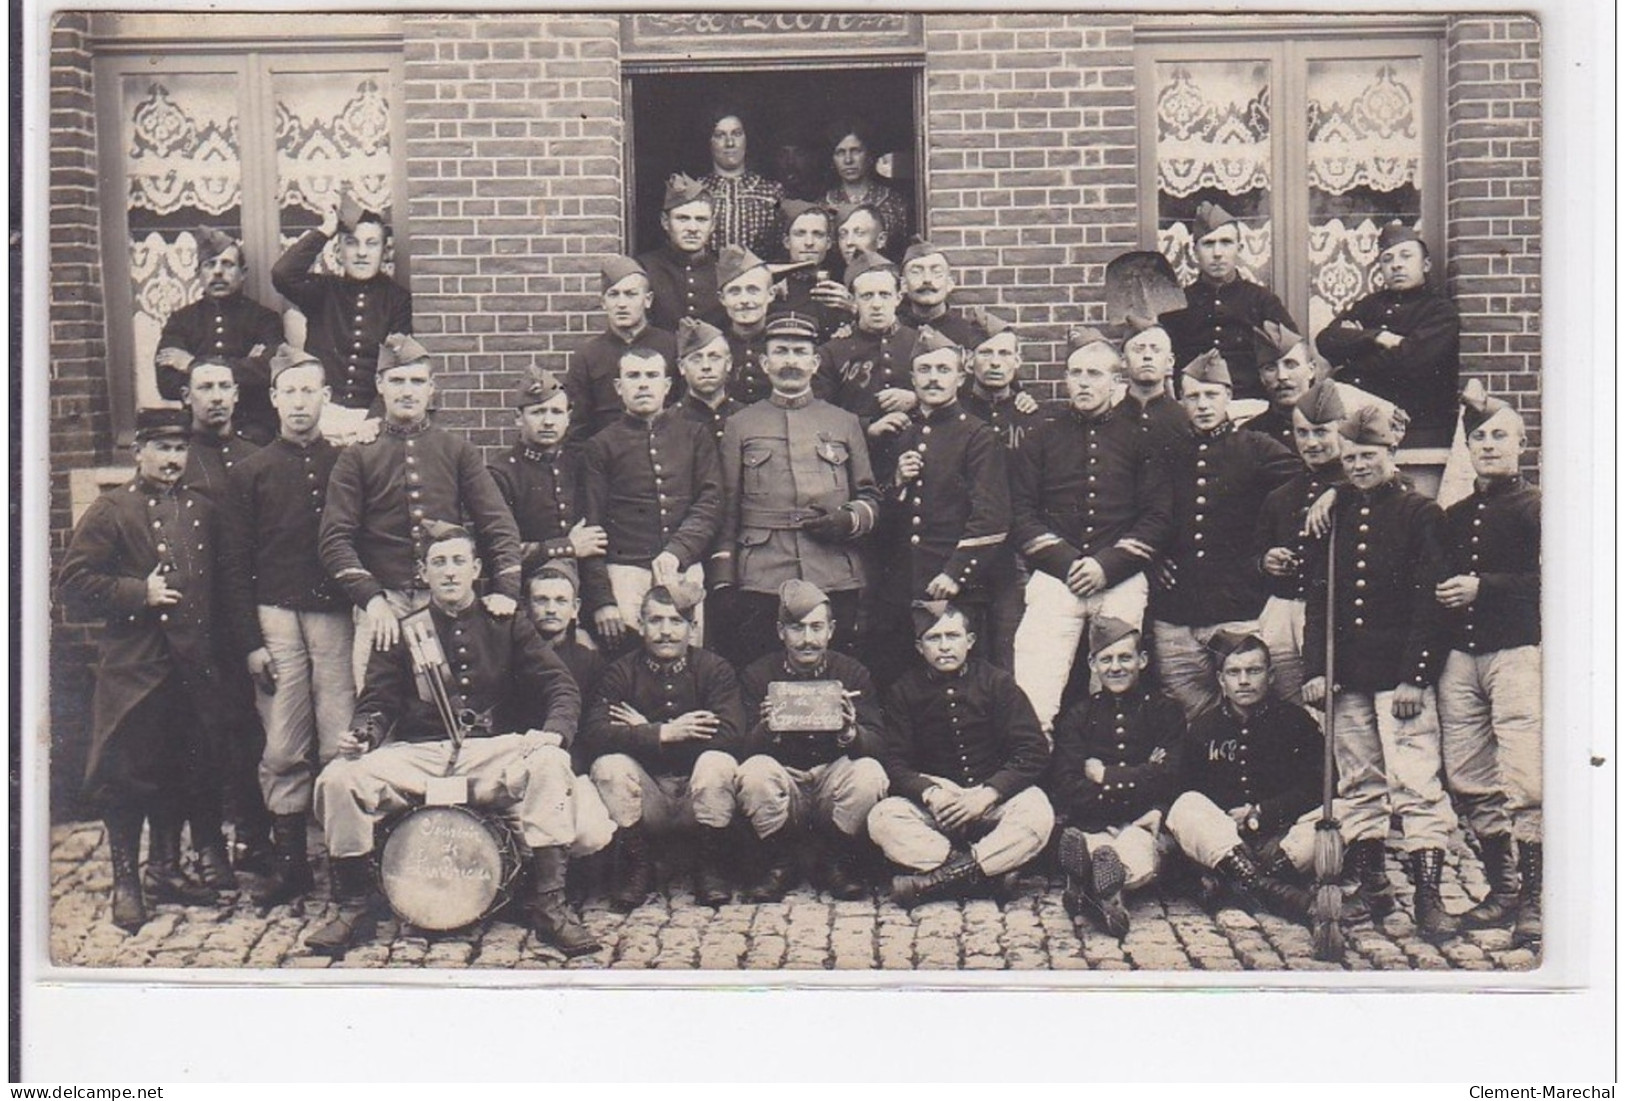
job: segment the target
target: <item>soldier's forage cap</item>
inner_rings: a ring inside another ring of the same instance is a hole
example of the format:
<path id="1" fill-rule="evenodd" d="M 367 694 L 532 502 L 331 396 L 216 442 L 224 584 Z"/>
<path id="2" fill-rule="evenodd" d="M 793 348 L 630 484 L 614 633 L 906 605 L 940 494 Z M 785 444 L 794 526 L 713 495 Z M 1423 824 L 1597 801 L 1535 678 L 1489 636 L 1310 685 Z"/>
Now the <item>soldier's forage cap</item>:
<path id="1" fill-rule="evenodd" d="M 1343 419 L 1339 426 L 1340 435 L 1358 446 L 1399 446 L 1409 422 L 1409 416 L 1401 409 L 1383 402 L 1375 402 L 1358 409 Z"/>
<path id="2" fill-rule="evenodd" d="M 1092 326 L 1076 326 L 1068 329 L 1067 340 L 1068 355 L 1095 344 L 1101 344 L 1117 352 L 1117 345 L 1105 334 L 1100 330 Z"/>
<path id="3" fill-rule="evenodd" d="M 1186 379 L 1200 383 L 1217 384 L 1233 388 L 1233 382 L 1227 363 L 1217 349 L 1208 349 L 1190 362 L 1184 369 L 1183 374 Z"/>
<path id="4" fill-rule="evenodd" d="M 429 351 L 409 334 L 392 333 L 387 336 L 381 344 L 378 355 L 377 374 L 380 378 L 388 371 L 397 367 L 424 361 L 429 358 Z"/>
<path id="5" fill-rule="evenodd" d="M 1291 352 L 1296 347 L 1304 342 L 1304 338 L 1290 328 L 1272 320 L 1265 320 L 1261 326 L 1255 327 L 1254 332 L 1267 347 L 1272 350 L 1273 358 L 1280 358 Z"/>
<path id="6" fill-rule="evenodd" d="M 608 258 L 600 268 L 601 284 L 601 292 L 607 291 L 628 277 L 634 275 L 641 275 L 647 280 L 647 271 L 638 261 L 630 257 L 617 255 Z"/>
<path id="7" fill-rule="evenodd" d="M 1419 242 L 1426 251 L 1426 243 L 1413 227 L 1395 218 L 1384 225 L 1379 234 L 1378 249 L 1379 254 L 1399 244 L 1409 241 Z"/>
<path id="8" fill-rule="evenodd" d="M 667 212 L 675 208 L 703 199 L 710 199 L 702 183 L 682 173 L 676 173 L 667 179 L 663 200 L 662 211 Z"/>
<path id="9" fill-rule="evenodd" d="M 565 558 L 557 558 L 546 561 L 531 574 L 531 579 L 548 578 L 559 578 L 568 581 L 574 590 L 579 591 L 579 572 L 575 559 Z"/>
<path id="10" fill-rule="evenodd" d="M 926 355 L 949 348 L 959 350 L 959 345 L 939 331 L 929 325 L 924 325 L 919 329 L 917 339 L 911 354 L 911 360 L 918 359 Z"/>
<path id="11" fill-rule="evenodd" d="M 677 355 L 680 360 L 720 339 L 726 339 L 722 331 L 706 322 L 695 318 L 686 317 L 679 320 L 677 335 Z"/>
<path id="12" fill-rule="evenodd" d="M 526 370 L 515 388 L 514 397 L 514 408 L 521 410 L 548 401 L 563 391 L 562 384 L 554 373 L 532 364 Z"/>
<path id="13" fill-rule="evenodd" d="M 1294 408 L 1310 425 L 1326 425 L 1340 421 L 1346 414 L 1335 382 L 1329 376 L 1317 382 L 1301 396 Z"/>
<path id="14" fill-rule="evenodd" d="M 1128 622 L 1112 616 L 1100 615 L 1092 619 L 1089 628 L 1088 647 L 1091 656 L 1127 637 L 1140 635 L 1140 629 Z"/>
<path id="15" fill-rule="evenodd" d="M 1209 650 L 1221 664 L 1230 656 L 1237 652 L 1245 646 L 1256 648 L 1261 647 L 1267 651 L 1268 647 L 1259 634 L 1247 631 L 1241 631 L 1225 628 L 1217 631 L 1212 635 L 1207 644 Z"/>
<path id="16" fill-rule="evenodd" d="M 211 227 L 201 227 L 195 231 L 197 258 L 200 266 L 218 256 L 228 249 L 235 247 L 240 248 L 240 241 L 227 234 Z"/>
<path id="17" fill-rule="evenodd" d="M 971 346 L 973 350 L 999 334 L 1012 330 L 1013 325 L 1010 321 L 979 306 L 972 306 L 969 311 L 969 318 L 971 329 L 974 334 Z"/>
<path id="18" fill-rule="evenodd" d="M 351 194 L 346 193 L 340 203 L 337 214 L 340 231 L 352 235 L 364 220 L 376 221 L 382 224 L 381 215 L 366 208 Z"/>
<path id="19" fill-rule="evenodd" d="M 748 272 L 760 268 L 767 268 L 766 262 L 746 247 L 738 244 L 730 244 L 723 248 L 716 263 L 716 282 L 719 291 Z"/>
<path id="20" fill-rule="evenodd" d="M 1514 408 L 1506 402 L 1489 394 L 1480 379 L 1472 379 L 1464 386 L 1461 398 L 1463 431 L 1469 434 L 1498 414 L 1507 414 L 1522 425 L 1522 418 Z"/>
<path id="21" fill-rule="evenodd" d="M 703 586 L 689 582 L 685 579 L 679 579 L 676 584 L 664 587 L 671 598 L 672 606 L 686 618 L 692 618 L 691 613 L 703 600 L 705 595 Z"/>
<path id="22" fill-rule="evenodd" d="M 779 622 L 787 625 L 799 623 L 820 606 L 829 603 L 829 596 L 815 584 L 798 578 L 793 578 L 784 582 L 779 589 Z"/>
<path id="23" fill-rule="evenodd" d="M 425 519 L 421 524 L 425 539 L 424 548 L 436 543 L 451 539 L 467 539 L 473 542 L 473 536 L 467 528 L 459 524 L 433 519 Z"/>
<path id="24" fill-rule="evenodd" d="M 134 440 L 139 443 L 162 437 L 174 437 L 189 438 L 192 433 L 192 418 L 189 410 L 157 407 L 137 410 Z"/>
<path id="25" fill-rule="evenodd" d="M 287 370 L 307 364 L 321 364 L 319 358 L 305 350 L 283 343 L 276 350 L 269 363 L 270 381 L 274 385 L 278 377 Z"/>
<path id="26" fill-rule="evenodd" d="M 902 262 L 904 266 L 916 260 L 935 255 L 940 255 L 947 259 L 945 251 L 917 235 L 916 235 L 908 246 L 903 256 Z"/>
<path id="27" fill-rule="evenodd" d="M 1194 217 L 1187 223 L 1192 241 L 1195 242 L 1225 226 L 1240 221 L 1236 217 L 1217 204 L 1210 201 L 1204 201 L 1197 207 Z"/>
<path id="28" fill-rule="evenodd" d="M 780 207 L 786 229 L 793 225 L 799 218 L 808 213 L 815 212 L 823 216 L 827 223 L 833 219 L 834 213 L 827 205 L 821 203 L 789 198 L 781 200 Z"/>
<path id="29" fill-rule="evenodd" d="M 770 314 L 764 328 L 764 338 L 774 338 L 803 340 L 817 344 L 819 337 L 819 327 L 816 319 L 807 314 L 791 310 L 784 310 Z"/>
<path id="30" fill-rule="evenodd" d="M 878 270 L 890 271 L 895 275 L 897 270 L 891 262 L 879 253 L 872 251 L 863 251 L 848 264 L 845 281 L 849 290 L 860 276 Z"/>
<path id="31" fill-rule="evenodd" d="M 916 639 L 922 636 L 939 622 L 947 614 L 958 611 L 957 606 L 946 600 L 932 600 L 926 601 L 916 600 L 911 603 L 911 616 L 914 635 Z"/>

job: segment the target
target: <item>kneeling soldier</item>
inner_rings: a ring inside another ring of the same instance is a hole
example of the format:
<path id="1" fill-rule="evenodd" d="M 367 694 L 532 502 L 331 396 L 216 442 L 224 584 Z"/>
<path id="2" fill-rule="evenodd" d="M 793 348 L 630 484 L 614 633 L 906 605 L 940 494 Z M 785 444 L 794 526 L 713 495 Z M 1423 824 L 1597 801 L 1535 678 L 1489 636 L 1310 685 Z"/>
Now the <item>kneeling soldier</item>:
<path id="1" fill-rule="evenodd" d="M 818 840 L 820 875 L 831 895 L 842 900 L 861 897 L 866 891 L 858 871 L 867 815 L 887 791 L 886 773 L 877 759 L 884 745 L 879 705 L 868 669 L 850 656 L 829 650 L 835 625 L 828 595 L 810 582 L 792 578 L 780 587 L 778 633 L 785 650 L 760 657 L 740 674 L 746 717 L 755 723 L 751 741 L 767 747 L 741 764 L 738 785 L 740 808 L 766 849 L 763 880 L 745 896 L 748 901 L 778 901 L 795 881 L 796 839 L 810 825 Z M 786 729 L 773 722 L 772 686 L 778 682 L 833 681 L 843 692 L 839 731 Z"/>
<path id="2" fill-rule="evenodd" d="M 388 816 L 423 803 L 430 779 L 449 774 L 468 778 L 471 803 L 513 816 L 531 853 L 532 889 L 530 912 L 533 931 L 571 957 L 598 951 L 599 945 L 564 904 L 564 884 L 569 848 L 576 836 L 569 748 L 579 718 L 580 696 L 564 664 L 548 650 L 526 615 L 497 617 L 473 593 L 481 568 L 473 537 L 463 528 L 430 520 L 423 525 L 430 540 L 421 569 L 431 597 L 428 608 L 407 618 L 401 639 L 371 657 L 353 728 L 339 741 L 339 757 L 318 776 L 315 797 L 331 860 L 337 915 L 305 942 L 312 951 L 338 955 L 373 936 L 380 914 L 371 865 L 375 826 Z M 476 715 L 459 747 L 451 741 L 423 678 L 414 673 L 411 634 L 422 626 L 438 637 L 445 680 L 455 710 Z"/>
<path id="3" fill-rule="evenodd" d="M 906 908 L 931 899 L 965 896 L 1033 860 L 1046 846 L 1054 825 L 1054 811 L 1037 782 L 1047 764 L 1049 748 L 1032 707 L 1011 675 L 969 655 L 975 639 L 961 610 L 945 602 L 929 602 L 916 607 L 917 648 L 925 660 L 893 684 L 886 697 L 887 728 L 885 766 L 895 795 L 878 803 L 868 818 L 870 836 L 892 862 L 921 873 L 894 878 L 891 901 Z"/>
<path id="4" fill-rule="evenodd" d="M 1164 809 L 1172 793 L 1185 733 L 1185 719 L 1178 705 L 1155 691 L 1142 677 L 1148 661 L 1139 630 L 1121 620 L 1101 615 L 1089 625 L 1089 666 L 1103 688 L 1067 711 L 1056 725 L 1054 753 L 1048 787 L 1060 818 L 1068 824 L 1060 839 L 1060 862 L 1068 878 L 1063 904 L 1075 918 L 1086 912 L 1106 933 L 1121 939 L 1129 931 L 1129 917 L 1120 892 L 1146 886 L 1154 879 L 1160 863 L 1159 836 Z"/>

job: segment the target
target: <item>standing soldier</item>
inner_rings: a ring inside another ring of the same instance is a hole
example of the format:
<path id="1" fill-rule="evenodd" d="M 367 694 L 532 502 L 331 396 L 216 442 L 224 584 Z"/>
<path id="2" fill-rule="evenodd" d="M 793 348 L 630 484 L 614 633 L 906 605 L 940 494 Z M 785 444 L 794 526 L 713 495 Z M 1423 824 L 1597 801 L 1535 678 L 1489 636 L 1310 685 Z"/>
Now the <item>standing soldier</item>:
<path id="1" fill-rule="evenodd" d="M 649 316 L 653 325 L 674 334 L 678 321 L 685 317 L 706 318 L 718 309 L 715 253 L 709 248 L 714 226 L 714 203 L 702 184 L 680 173 L 667 180 L 660 219 L 666 242 L 660 247 L 637 257 L 648 274 L 652 298 Z"/>
<path id="2" fill-rule="evenodd" d="M 1218 353 L 1210 350 L 1185 367 L 1182 401 L 1193 431 L 1179 438 L 1169 460 L 1174 502 L 1174 534 L 1152 587 L 1150 610 L 1158 674 L 1164 690 L 1181 705 L 1188 721 L 1217 702 L 1217 659 L 1207 645 L 1220 630 L 1243 633 L 1256 632 L 1266 593 L 1251 548 L 1251 538 L 1263 499 L 1297 472 L 1300 463 L 1288 450 L 1269 438 L 1234 425 L 1227 416 L 1232 387 L 1230 372 Z"/>
<path id="3" fill-rule="evenodd" d="M 677 357 L 675 337 L 668 331 L 649 324 L 649 312 L 654 302 L 649 274 L 638 261 L 619 255 L 605 261 L 601 270 L 601 299 L 607 327 L 573 352 L 563 383 L 571 412 L 571 437 L 583 443 L 620 416 L 622 405 L 616 387 L 621 356 L 631 350 L 655 352 L 665 358 L 674 377 Z"/>
<path id="4" fill-rule="evenodd" d="M 1132 331 L 1124 341 L 1123 348 L 1127 382 L 1125 399 L 1121 404 L 1126 412 L 1131 413 L 1142 431 L 1164 455 L 1178 447 L 1178 441 L 1191 433 L 1190 421 L 1184 406 L 1171 393 L 1174 357 L 1170 335 L 1162 325 L 1130 314 L 1127 320 Z"/>
<path id="5" fill-rule="evenodd" d="M 93 734 L 85 781 L 86 799 L 102 812 L 112 856 L 112 922 L 133 933 L 147 921 L 146 901 L 200 906 L 215 902 L 215 892 L 187 878 L 180 865 L 181 827 L 187 818 L 209 838 L 219 837 L 219 788 L 212 761 L 219 700 L 215 641 L 212 635 L 216 523 L 212 501 L 178 484 L 186 462 L 191 417 L 183 410 L 143 409 L 137 415 L 135 437 L 136 476 L 126 485 L 105 493 L 89 507 L 75 529 L 59 574 L 59 595 L 73 609 L 106 618 L 92 703 Z M 144 883 L 137 864 L 143 820 L 152 825 Z M 214 814 L 212 833 L 205 818 Z"/>
<path id="6" fill-rule="evenodd" d="M 784 228 L 783 245 L 790 264 L 807 265 L 785 273 L 783 281 L 783 308 L 815 317 L 819 326 L 821 343 L 849 334 L 852 326 L 852 304 L 845 286 L 831 277 L 832 269 L 840 267 L 838 252 L 833 261 L 830 254 L 834 245 L 834 212 L 824 205 L 787 198 L 781 205 Z"/>
<path id="7" fill-rule="evenodd" d="M 1159 319 L 1171 335 L 1177 363 L 1188 363 L 1207 350 L 1217 350 L 1232 368 L 1237 399 L 1266 398 L 1259 376 L 1255 330 L 1270 319 L 1294 331 L 1297 327 L 1282 303 L 1269 289 L 1241 277 L 1238 267 L 1241 221 L 1213 202 L 1202 202 L 1189 225 L 1192 247 L 1199 271 L 1197 279 L 1185 288 L 1187 308 L 1163 314 Z"/>
<path id="8" fill-rule="evenodd" d="M 234 413 L 239 404 L 240 391 L 231 368 L 221 356 L 205 355 L 193 359 L 188 366 L 181 396 L 191 417 L 192 433 L 182 484 L 220 505 L 226 493 L 228 470 L 260 449 L 260 445 L 240 435 L 234 425 Z"/>
<path id="9" fill-rule="evenodd" d="M 1499 399 L 1480 397 L 1471 382 L 1462 421 L 1476 477 L 1474 493 L 1446 510 L 1445 530 L 1451 575 L 1436 586 L 1436 599 L 1446 610 L 1450 649 L 1438 685 L 1446 783 L 1480 844 L 1491 893 L 1462 917 L 1463 926 L 1477 928 L 1514 924 L 1514 940 L 1524 944 L 1541 938 L 1542 826 L 1540 567 L 1540 495 L 1518 472 L 1527 433 L 1519 413 Z"/>
<path id="10" fill-rule="evenodd" d="M 1291 449 L 1295 447 L 1296 440 L 1292 413 L 1295 406 L 1316 382 L 1330 374 L 1330 366 L 1312 350 L 1307 341 L 1291 330 L 1271 321 L 1265 321 L 1259 335 L 1266 348 L 1259 364 L 1260 381 L 1270 402 L 1266 411 L 1244 422 L 1247 429 L 1264 434 Z"/>
<path id="11" fill-rule="evenodd" d="M 792 577 L 809 581 L 828 593 L 836 621 L 849 629 L 834 642 L 837 648 L 852 654 L 865 574 L 855 541 L 875 528 L 880 499 L 861 426 L 854 415 L 815 397 L 812 386 L 818 363 L 816 351 L 817 323 L 811 316 L 785 312 L 769 319 L 764 367 L 773 386 L 772 396 L 735 414 L 727 423 L 722 444 L 723 517 L 713 571 L 713 585 L 732 589 L 734 627 L 725 643 L 727 656 L 741 666 L 774 649 L 779 587 Z"/>
<path id="12" fill-rule="evenodd" d="M 204 297 L 170 314 L 160 334 L 155 358 L 157 390 L 167 400 L 181 400 L 192 359 L 205 355 L 217 357 L 230 367 L 240 395 L 234 424 L 241 436 L 263 445 L 276 435 L 277 421 L 268 396 L 270 358 L 283 340 L 283 324 L 279 314 L 244 295 L 244 258 L 241 244 L 216 229 L 204 228 L 197 232 L 197 264 Z"/>
<path id="13" fill-rule="evenodd" d="M 1339 488 L 1333 512 L 1335 570 L 1332 621 L 1327 623 L 1325 555 L 1315 555 L 1306 619 L 1303 698 L 1309 706 L 1334 706 L 1339 794 L 1347 803 L 1342 819 L 1350 870 L 1357 874 L 1372 915 L 1379 921 L 1395 908 L 1385 869 L 1385 844 L 1391 812 L 1402 821 L 1404 851 L 1415 888 L 1415 923 L 1420 934 L 1437 939 L 1459 932 L 1459 919 L 1445 910 L 1440 897 L 1441 870 L 1455 819 L 1441 781 L 1441 738 L 1434 687 L 1448 652 L 1443 610 L 1433 597 L 1447 574 L 1442 537 L 1443 515 L 1435 503 L 1403 487 L 1394 458 L 1403 433 L 1403 412 L 1372 405 L 1345 418 L 1340 425 L 1347 485 Z M 1334 632 L 1336 690 L 1327 688 L 1326 645 L 1328 631 Z"/>
<path id="14" fill-rule="evenodd" d="M 724 326 L 732 365 L 727 388 L 730 396 L 746 405 L 767 398 L 772 389 L 760 365 L 768 307 L 772 297 L 772 276 L 765 262 L 752 252 L 739 246 L 730 246 L 722 250 L 717 262 L 718 293 L 721 304 L 721 316 L 710 319 Z"/>
<path id="15" fill-rule="evenodd" d="M 908 414 L 918 403 L 909 378 L 909 367 L 918 331 L 897 321 L 900 285 L 897 269 L 879 254 L 864 253 L 849 264 L 846 281 L 858 307 L 857 329 L 852 335 L 832 341 L 819 349 L 819 376 L 833 403 L 857 415 L 875 446 L 888 441 L 908 425 Z"/>
<path id="16" fill-rule="evenodd" d="M 517 608 L 521 580 L 520 543 L 514 519 L 474 444 L 433 425 L 429 413 L 435 390 L 428 351 L 412 337 L 392 337 L 381 356 L 377 380 L 384 405 L 384 425 L 376 440 L 346 448 L 335 462 L 319 535 L 319 554 L 326 570 L 342 588 L 355 606 L 354 673 L 358 684 L 364 680 L 369 652 L 389 652 L 400 637 L 400 617 L 424 607 L 430 598 L 418 568 L 427 545 L 426 521 L 451 522 L 465 518 L 489 565 L 494 591 L 484 601 L 496 615 L 511 615 Z"/>
<path id="17" fill-rule="evenodd" d="M 352 669 L 353 623 L 344 597 L 322 567 L 317 551 L 319 525 L 338 449 L 320 434 L 320 415 L 329 391 L 322 363 L 309 353 L 282 346 L 272 363 L 271 400 L 282 420 L 280 437 L 232 469 L 221 531 L 223 594 L 235 638 L 257 690 L 255 700 L 266 737 L 258 767 L 259 787 L 272 818 L 274 877 L 253 893 L 256 904 L 270 906 L 290 901 L 312 889 L 306 831 L 316 769 L 336 757 L 339 741 L 350 726 L 356 690 Z"/>
<path id="18" fill-rule="evenodd" d="M 676 407 L 681 416 L 699 425 L 712 435 L 720 446 L 728 418 L 745 407 L 745 403 L 730 395 L 729 389 L 733 362 L 729 339 L 717 328 L 703 321 L 684 319 L 678 326 L 678 366 L 684 385 L 684 396 Z"/>
<path id="19" fill-rule="evenodd" d="M 329 210 L 319 227 L 305 234 L 277 261 L 272 270 L 273 287 L 302 311 L 307 319 L 304 347 L 323 362 L 336 404 L 326 406 L 324 433 L 338 444 L 353 439 L 378 396 L 377 377 L 382 347 L 387 336 L 412 333 L 412 302 L 410 292 L 381 271 L 390 232 L 379 213 L 364 210 L 348 196 L 340 210 Z M 319 274 L 310 270 L 335 232 L 339 234 L 340 275 Z"/>
<path id="20" fill-rule="evenodd" d="M 850 292 L 850 266 L 865 253 L 884 254 L 890 243 L 884 220 L 878 208 L 865 203 L 857 204 L 838 202 L 833 205 L 837 249 L 848 268 L 847 283 Z"/>
<path id="21" fill-rule="evenodd" d="M 929 325 L 961 347 L 969 348 L 975 334 L 969 319 L 951 309 L 948 300 L 955 286 L 951 264 L 943 250 L 917 236 L 904 252 L 901 268 L 904 301 L 897 313 L 901 322 L 917 329 Z"/>

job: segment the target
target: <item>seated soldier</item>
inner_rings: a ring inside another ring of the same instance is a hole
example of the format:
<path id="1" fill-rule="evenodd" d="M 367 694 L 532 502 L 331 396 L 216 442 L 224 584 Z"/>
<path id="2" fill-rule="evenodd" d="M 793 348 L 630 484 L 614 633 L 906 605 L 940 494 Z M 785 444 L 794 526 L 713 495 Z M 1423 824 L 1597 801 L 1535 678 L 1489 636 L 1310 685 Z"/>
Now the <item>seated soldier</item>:
<path id="1" fill-rule="evenodd" d="M 641 649 L 625 655 L 605 667 L 586 718 L 584 751 L 592 758 L 591 777 L 618 828 L 611 905 L 624 913 L 643 904 L 652 886 L 649 834 L 697 829 L 698 839 L 694 894 L 699 903 L 715 907 L 729 902 L 732 893 L 724 866 L 724 842 L 734 817 L 738 762 L 746 745 L 737 677 L 724 658 L 690 645 L 697 594 L 680 585 L 676 592 L 658 584 L 643 595 L 640 611 Z"/>
<path id="2" fill-rule="evenodd" d="M 869 834 L 888 859 L 918 874 L 896 876 L 890 900 L 906 909 L 931 899 L 965 897 L 1018 869 L 1042 852 L 1054 827 L 1054 813 L 1044 792 L 1036 784 L 1046 765 L 1050 750 L 1032 707 L 1010 674 L 969 656 L 975 639 L 960 608 L 937 600 L 916 606 L 917 648 L 925 660 L 893 684 L 886 697 L 887 732 L 884 762 L 894 795 L 878 803 L 869 815 Z"/>
<path id="3" fill-rule="evenodd" d="M 750 741 L 766 749 L 742 762 L 738 776 L 739 807 L 767 850 L 763 878 L 745 897 L 747 901 L 778 901 L 794 883 L 798 839 L 810 826 L 818 843 L 819 868 L 824 887 L 837 899 L 856 899 L 867 891 L 858 871 L 867 815 L 888 790 L 884 768 L 877 759 L 884 745 L 880 705 L 868 671 L 856 659 L 829 649 L 835 626 L 829 596 L 810 582 L 793 578 L 780 585 L 777 631 L 785 649 L 762 656 L 740 673 L 741 689 L 747 721 L 755 723 Z M 779 728 L 772 720 L 771 688 L 775 682 L 834 681 L 844 692 L 840 729 L 809 731 Z"/>
<path id="4" fill-rule="evenodd" d="M 1271 667 L 1269 647 L 1257 634 L 1222 633 L 1211 643 L 1219 659 L 1220 705 L 1198 716 L 1190 726 L 1176 798 L 1168 810 L 1165 828 L 1184 853 L 1203 868 L 1215 871 L 1234 902 L 1253 913 L 1263 909 L 1300 922 L 1309 920 L 1310 892 L 1292 882 L 1297 873 L 1312 869 L 1315 825 L 1319 817 L 1323 738 L 1316 723 L 1303 708 L 1270 695 Z"/>
<path id="5" fill-rule="evenodd" d="M 408 618 L 398 639 L 370 658 L 353 728 L 339 741 L 339 756 L 318 776 L 314 803 L 328 846 L 337 915 L 305 941 L 312 951 L 338 956 L 374 935 L 380 914 L 371 861 L 376 826 L 387 817 L 423 803 L 431 777 L 467 776 L 470 804 L 498 811 L 515 819 L 530 854 L 532 889 L 529 908 L 533 931 L 571 957 L 598 951 L 599 944 L 564 904 L 564 890 L 569 848 L 577 839 L 569 749 L 580 711 L 580 695 L 566 667 L 546 648 L 527 616 L 498 617 L 475 597 L 474 585 L 482 570 L 474 539 L 465 528 L 430 520 L 424 524 L 429 541 L 420 570 L 431 599 L 427 609 Z M 461 731 L 461 747 L 453 741 L 415 668 L 411 632 L 422 625 L 438 637 L 444 679 L 455 709 L 478 717 Z"/>
<path id="6" fill-rule="evenodd" d="M 1105 932 L 1120 939 L 1128 933 L 1130 921 L 1120 893 L 1148 885 L 1157 873 L 1161 858 L 1160 826 L 1178 769 L 1185 732 L 1185 718 L 1175 702 L 1156 693 L 1143 677 L 1148 661 L 1139 630 L 1121 620 L 1101 615 L 1089 625 L 1089 666 L 1102 689 L 1071 707 L 1057 723 L 1048 788 L 1059 818 L 1067 825 L 1060 838 L 1059 858 L 1068 878 L 1063 903 L 1075 919 L 1085 913 Z"/>

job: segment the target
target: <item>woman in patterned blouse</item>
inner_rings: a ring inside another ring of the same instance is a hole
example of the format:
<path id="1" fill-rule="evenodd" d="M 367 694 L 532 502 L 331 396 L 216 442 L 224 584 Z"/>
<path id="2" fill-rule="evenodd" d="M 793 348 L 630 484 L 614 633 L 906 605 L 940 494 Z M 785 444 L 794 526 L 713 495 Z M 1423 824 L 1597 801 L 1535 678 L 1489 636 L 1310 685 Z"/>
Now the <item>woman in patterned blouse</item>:
<path id="1" fill-rule="evenodd" d="M 712 171 L 701 183 L 713 199 L 714 225 L 711 247 L 719 253 L 729 245 L 738 244 L 758 255 L 765 255 L 777 244 L 778 206 L 784 195 L 782 185 L 746 168 L 747 136 L 743 114 L 729 105 L 708 111 L 707 120 Z"/>
<path id="2" fill-rule="evenodd" d="M 856 119 L 839 120 L 827 131 L 832 151 L 831 156 L 838 183 L 825 194 L 825 202 L 832 206 L 839 204 L 872 206 L 879 212 L 883 222 L 887 241 L 899 248 L 909 240 L 911 224 L 908 202 L 900 192 L 879 180 L 875 174 L 875 134 L 866 122 Z"/>

